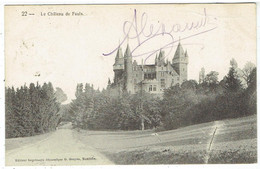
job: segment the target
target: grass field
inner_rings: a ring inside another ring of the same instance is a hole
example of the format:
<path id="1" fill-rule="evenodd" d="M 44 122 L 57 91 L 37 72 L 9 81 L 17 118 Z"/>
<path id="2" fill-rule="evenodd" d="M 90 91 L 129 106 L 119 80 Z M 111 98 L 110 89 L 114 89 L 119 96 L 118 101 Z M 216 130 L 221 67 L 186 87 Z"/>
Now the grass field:
<path id="1" fill-rule="evenodd" d="M 257 129 L 256 116 L 250 116 L 248 117 L 212 122 L 189 126 L 174 130 L 155 133 L 151 130 L 145 131 L 83 131 L 76 133 L 76 137 L 84 143 L 90 145 L 106 155 L 110 160 L 117 164 L 190 164 L 213 163 L 257 163 Z M 214 138 L 213 136 L 214 130 L 215 131 Z"/>

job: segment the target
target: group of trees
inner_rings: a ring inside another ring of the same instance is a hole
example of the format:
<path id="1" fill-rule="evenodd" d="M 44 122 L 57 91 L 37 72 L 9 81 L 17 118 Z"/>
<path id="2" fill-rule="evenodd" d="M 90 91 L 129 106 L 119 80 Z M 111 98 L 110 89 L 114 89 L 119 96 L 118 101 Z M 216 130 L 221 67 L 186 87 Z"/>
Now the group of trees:
<path id="1" fill-rule="evenodd" d="M 87 83 L 83 88 L 83 84 L 78 84 L 76 90 L 76 99 L 71 102 L 70 108 L 68 112 L 69 116 L 67 114 L 67 120 L 72 121 L 74 127 L 78 127 L 84 129 L 107 130 L 105 129 L 120 130 L 133 130 L 140 129 L 140 124 L 143 118 L 149 119 L 149 123 L 150 127 L 157 126 L 160 121 L 160 113 L 158 100 L 151 98 L 146 95 L 142 96 L 146 98 L 143 104 L 144 109 L 142 114 L 139 104 L 140 98 L 138 94 L 134 95 L 131 95 L 125 92 L 120 95 L 116 95 L 112 94 L 113 90 L 109 88 L 101 92 L 95 89 Z"/>
<path id="2" fill-rule="evenodd" d="M 200 74 L 200 84 L 193 80 L 186 81 L 180 86 L 175 86 L 165 90 L 162 102 L 163 116 L 163 125 L 165 129 L 172 129 L 184 126 L 228 118 L 235 118 L 249 115 L 256 114 L 256 67 L 251 63 L 247 63 L 242 70 L 237 67 L 236 61 L 233 58 L 230 63 L 230 68 L 228 73 L 219 83 L 218 78 L 218 73 L 214 71 L 209 72 L 205 77 L 203 68 Z"/>
<path id="3" fill-rule="evenodd" d="M 256 113 L 256 69 L 254 65 L 250 63 L 246 64 L 243 70 L 239 69 L 235 60 L 233 58 L 230 63 L 230 68 L 228 73 L 219 83 L 218 78 L 218 72 L 212 71 L 205 75 L 205 69 L 200 74 L 200 80 L 198 84 L 195 80 L 190 80 L 186 81 L 180 85 L 173 86 L 165 90 L 162 97 L 142 92 L 132 95 L 125 92 L 119 92 L 119 94 L 115 94 L 115 90 L 111 89 L 110 86 L 102 91 L 96 90 L 87 83 L 83 88 L 83 84 L 78 84 L 76 90 L 76 99 L 72 101 L 68 110 L 68 114 L 65 113 L 68 120 L 72 121 L 74 126 L 84 129 L 105 130 L 110 129 L 117 130 L 130 130 L 154 128 L 159 127 L 163 129 L 172 129 L 193 124 L 228 118 L 234 118 L 254 114 Z"/>
<path id="4" fill-rule="evenodd" d="M 61 116 L 59 113 L 60 106 L 60 102 L 66 100 L 66 96 L 60 88 L 55 91 L 51 83 L 44 83 L 42 86 L 38 84 L 31 83 L 28 88 L 26 85 L 16 89 L 13 87 L 9 87 L 5 88 L 6 112 L 5 121 L 6 125 L 6 138 L 20 137 L 29 136 L 40 134 L 54 130 L 58 124 L 60 120 Z"/>

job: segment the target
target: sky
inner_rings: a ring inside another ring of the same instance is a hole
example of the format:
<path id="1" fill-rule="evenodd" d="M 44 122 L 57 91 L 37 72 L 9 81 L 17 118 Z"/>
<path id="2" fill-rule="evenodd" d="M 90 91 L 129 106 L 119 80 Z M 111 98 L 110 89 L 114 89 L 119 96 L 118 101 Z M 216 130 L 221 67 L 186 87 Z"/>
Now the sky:
<path id="1" fill-rule="evenodd" d="M 158 53 L 160 49 L 165 51 L 167 59 L 171 61 L 178 44 L 180 42 L 189 55 L 188 78 L 198 80 L 200 68 L 204 67 L 206 72 L 215 71 L 219 72 L 219 81 L 228 73 L 230 65 L 229 61 L 233 58 L 237 61 L 238 67 L 242 68 L 249 61 L 256 65 L 256 8 L 254 4 L 186 4 L 172 5 L 168 4 L 162 5 L 92 5 L 20 6 L 5 6 L 5 76 L 6 86 L 12 86 L 16 87 L 38 81 L 39 83 L 50 82 L 56 87 L 61 87 L 68 97 L 68 102 L 75 97 L 75 91 L 77 83 L 89 83 L 100 89 L 106 87 L 108 79 L 114 79 L 113 66 L 118 45 L 125 51 L 128 42 L 133 56 L 140 65 L 143 60 L 146 64 L 153 64 L 156 52 Z"/>

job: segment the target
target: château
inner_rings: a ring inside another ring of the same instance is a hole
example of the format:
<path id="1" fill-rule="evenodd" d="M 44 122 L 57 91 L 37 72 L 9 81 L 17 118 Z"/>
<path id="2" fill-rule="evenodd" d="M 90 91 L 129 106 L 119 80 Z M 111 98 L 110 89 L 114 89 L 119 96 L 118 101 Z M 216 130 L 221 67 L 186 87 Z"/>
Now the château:
<path id="1" fill-rule="evenodd" d="M 161 50 L 156 55 L 154 64 L 145 64 L 138 65 L 136 60 L 132 61 L 132 55 L 130 50 L 129 43 L 123 55 L 121 47 L 118 48 L 113 67 L 114 75 L 114 79 L 113 86 L 118 89 L 127 91 L 131 94 L 134 94 L 142 90 L 154 94 L 158 94 L 163 93 L 164 89 L 168 88 L 177 84 L 181 84 L 183 82 L 187 80 L 188 61 L 188 57 L 187 50 L 184 52 L 183 48 L 180 41 L 173 57 L 172 61 L 165 61 L 165 52 Z"/>

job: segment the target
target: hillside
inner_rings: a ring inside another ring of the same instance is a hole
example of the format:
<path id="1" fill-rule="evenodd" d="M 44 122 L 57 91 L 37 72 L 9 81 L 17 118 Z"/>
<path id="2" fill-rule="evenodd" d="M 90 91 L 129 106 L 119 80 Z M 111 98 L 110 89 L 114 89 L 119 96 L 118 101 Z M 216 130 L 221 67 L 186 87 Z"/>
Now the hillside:
<path id="1" fill-rule="evenodd" d="M 256 163 L 257 157 L 257 139 L 256 116 L 249 116 L 249 117 L 205 123 L 181 128 L 174 130 L 155 133 L 151 130 L 142 132 L 143 131 L 132 131 L 126 132 L 120 131 L 116 132 L 92 131 L 80 131 L 76 136 L 84 143 L 90 145 L 99 151 L 104 153 L 113 161 L 117 164 L 158 164 L 191 163 Z"/>

